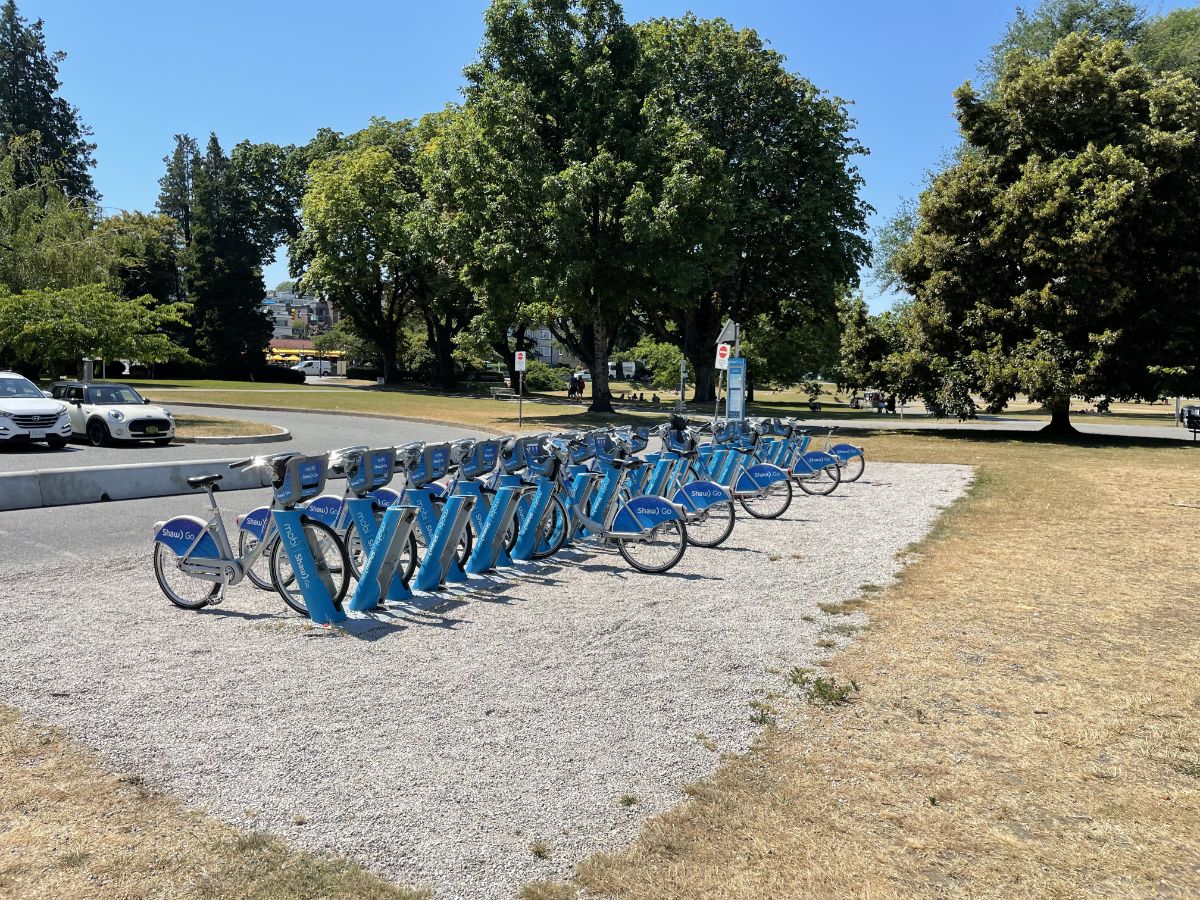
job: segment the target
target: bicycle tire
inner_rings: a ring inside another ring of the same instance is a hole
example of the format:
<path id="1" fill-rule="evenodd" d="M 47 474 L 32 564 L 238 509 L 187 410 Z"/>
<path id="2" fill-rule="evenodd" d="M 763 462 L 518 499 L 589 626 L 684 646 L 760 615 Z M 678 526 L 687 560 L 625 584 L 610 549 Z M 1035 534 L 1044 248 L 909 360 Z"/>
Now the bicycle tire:
<path id="1" fill-rule="evenodd" d="M 318 543 L 324 538 L 324 547 L 333 549 L 338 568 L 330 565 L 327 557 L 323 560 L 333 579 L 335 590 L 332 599 L 335 607 L 340 610 L 350 582 L 350 564 L 345 545 L 333 529 L 321 522 L 305 519 L 301 525 L 306 531 L 313 530 L 319 532 Z M 281 540 L 277 540 L 272 548 L 271 561 L 271 577 L 276 590 L 287 606 L 305 617 L 309 615 L 303 596 L 289 588 L 294 584 L 294 575 L 290 579 L 284 574 L 283 566 L 291 567 L 290 560 Z M 318 569 L 323 562 L 318 560 Z M 321 554 L 326 557 L 327 550 Z"/>
<path id="2" fill-rule="evenodd" d="M 688 544 L 687 529 L 683 522 L 677 519 L 670 519 L 653 528 L 653 534 L 660 534 L 669 531 L 675 533 L 672 542 L 676 547 L 675 552 L 667 561 L 652 564 L 638 558 L 631 548 L 645 546 L 650 542 L 641 540 L 617 538 L 617 547 L 620 553 L 631 566 L 640 571 L 650 574 L 660 574 L 669 571 L 681 560 Z"/>
<path id="3" fill-rule="evenodd" d="M 569 519 L 564 505 L 560 497 L 554 494 L 539 524 L 539 538 L 532 551 L 532 558 L 538 560 L 547 558 L 557 553 L 566 542 Z"/>
<path id="4" fill-rule="evenodd" d="M 752 516 L 759 519 L 775 519 L 780 517 L 791 505 L 793 498 L 793 492 L 790 480 L 785 478 L 771 484 L 767 487 L 765 495 L 757 495 L 739 496 L 738 501 L 747 512 Z M 776 501 L 776 505 L 764 501 L 772 494 L 782 498 L 782 502 Z"/>
<path id="5" fill-rule="evenodd" d="M 865 469 L 865 453 L 859 453 L 852 457 L 843 464 L 841 482 L 846 483 L 855 482 L 861 477 Z"/>
<path id="6" fill-rule="evenodd" d="M 196 599 L 184 596 L 176 591 L 168 582 L 166 566 L 175 566 L 176 554 L 164 544 L 155 542 L 153 554 L 153 566 L 158 583 L 166 598 L 180 609 L 198 610 L 207 606 L 218 593 L 220 588 L 218 583 L 197 579 L 180 571 L 187 578 L 200 584 L 210 584 L 211 587 L 206 594 L 200 594 Z M 170 555 L 170 562 L 165 558 Z"/>
<path id="7" fill-rule="evenodd" d="M 803 492 L 809 495 L 822 496 L 827 496 L 834 492 L 840 483 L 840 467 L 836 464 L 829 464 L 819 471 L 805 476 L 797 477 L 797 483 Z"/>
<path id="8" fill-rule="evenodd" d="M 255 561 L 254 565 L 245 570 L 246 576 L 256 588 L 268 591 L 275 590 L 270 578 L 270 549 L 265 549 Z M 253 533 L 243 530 L 239 530 L 238 543 L 238 555 L 242 560 L 251 552 L 259 540 Z M 259 570 L 260 564 L 265 572 Z"/>
<path id="9" fill-rule="evenodd" d="M 687 540 L 690 545 L 707 548 L 713 548 L 721 545 L 732 533 L 736 519 L 735 510 L 732 501 L 726 500 L 714 504 L 702 512 L 699 521 L 694 521 L 687 529 Z M 722 523 L 723 527 L 707 533 L 702 524 L 709 521 L 717 521 Z"/>
<path id="10" fill-rule="evenodd" d="M 362 569 L 365 565 L 367 555 L 359 537 L 355 523 L 351 521 L 347 528 L 344 541 L 350 565 L 351 574 L 356 581 L 361 579 Z M 414 534 L 411 529 L 407 541 L 407 546 L 401 557 L 403 567 L 400 573 L 403 581 L 408 584 L 416 567 L 418 547 Z"/>

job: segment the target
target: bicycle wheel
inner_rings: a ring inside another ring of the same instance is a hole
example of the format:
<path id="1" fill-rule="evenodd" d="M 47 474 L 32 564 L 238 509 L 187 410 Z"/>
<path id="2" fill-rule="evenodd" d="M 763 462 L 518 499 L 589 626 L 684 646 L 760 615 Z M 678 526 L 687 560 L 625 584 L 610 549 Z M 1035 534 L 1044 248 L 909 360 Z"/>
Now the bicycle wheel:
<path id="1" fill-rule="evenodd" d="M 567 540 L 568 524 L 569 519 L 564 505 L 560 497 L 554 494 L 539 524 L 539 536 L 532 552 L 533 559 L 545 559 L 557 553 Z"/>
<path id="2" fill-rule="evenodd" d="M 330 574 L 334 588 L 333 603 L 339 610 L 346 594 L 350 580 L 350 566 L 346 548 L 333 530 L 321 522 L 305 520 L 303 526 L 305 532 L 312 536 L 318 549 L 315 560 L 318 571 L 325 570 Z M 305 601 L 297 586 L 290 558 L 283 546 L 282 540 L 276 540 L 272 549 L 270 560 L 270 568 L 273 584 L 283 600 L 290 608 L 304 616 L 309 615 Z"/>
<path id="3" fill-rule="evenodd" d="M 801 490 L 810 495 L 828 496 L 838 487 L 841 479 L 840 468 L 837 464 L 830 464 L 817 472 L 798 477 L 797 481 Z"/>
<path id="4" fill-rule="evenodd" d="M 352 520 L 347 529 L 344 541 L 349 561 L 351 574 L 355 580 L 359 580 L 367 562 L 368 550 L 364 547 L 355 523 Z M 412 530 L 410 530 L 406 546 L 402 553 L 398 571 L 405 583 L 409 582 L 415 569 L 418 552 L 416 539 Z"/>
<path id="5" fill-rule="evenodd" d="M 220 584 L 196 578 L 182 570 L 179 565 L 180 559 L 172 550 L 162 543 L 156 543 L 153 553 L 153 565 L 157 581 L 165 596 L 175 605 L 183 609 L 196 610 L 203 608 L 218 594 Z"/>
<path id="6" fill-rule="evenodd" d="M 842 466 L 841 481 L 844 483 L 857 481 L 863 473 L 865 468 L 865 454 L 860 453 L 847 460 Z"/>
<path id="7" fill-rule="evenodd" d="M 255 561 L 253 565 L 246 570 L 246 575 L 255 587 L 268 591 L 274 589 L 270 576 L 270 555 L 271 551 L 268 547 Z M 258 538 L 251 532 L 240 530 L 238 540 L 238 556 L 243 559 L 258 545 Z"/>
<path id="8" fill-rule="evenodd" d="M 714 504 L 698 514 L 687 526 L 687 540 L 691 545 L 709 548 L 716 547 L 723 543 L 731 534 L 735 523 L 735 509 L 732 501 L 722 501 Z"/>
<path id="9" fill-rule="evenodd" d="M 459 540 L 456 552 L 456 557 L 460 567 L 465 565 L 472 551 L 474 539 L 472 526 L 469 520 Z M 419 548 L 419 559 L 416 559 L 411 571 L 415 569 L 416 565 L 423 561 L 425 549 L 425 540 L 424 535 L 419 533 L 420 529 L 414 528 L 414 532 L 417 532 L 415 540 L 416 547 Z M 445 502 L 443 497 L 434 497 L 433 502 L 438 511 L 439 522 Z"/>
<path id="10" fill-rule="evenodd" d="M 682 559 L 688 542 L 688 531 L 682 522 L 676 519 L 670 519 L 654 527 L 647 537 L 643 539 L 617 538 L 618 550 L 628 563 L 637 570 L 648 573 L 662 573 L 670 570 Z"/>
<path id="11" fill-rule="evenodd" d="M 792 486 L 789 479 L 782 479 L 768 485 L 762 493 L 737 497 L 743 507 L 751 516 L 761 519 L 775 519 L 782 515 L 789 507 L 793 498 Z"/>

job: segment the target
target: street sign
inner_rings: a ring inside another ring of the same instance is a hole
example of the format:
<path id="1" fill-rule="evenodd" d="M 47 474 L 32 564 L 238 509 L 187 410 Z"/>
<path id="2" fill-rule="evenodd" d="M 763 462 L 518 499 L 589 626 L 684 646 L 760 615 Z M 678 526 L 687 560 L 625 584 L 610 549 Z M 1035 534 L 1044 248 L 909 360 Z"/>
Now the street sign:
<path id="1" fill-rule="evenodd" d="M 526 370 L 526 351 L 516 351 L 515 356 L 515 371 L 522 372 Z"/>
<path id="2" fill-rule="evenodd" d="M 718 344 L 729 343 L 733 343 L 737 341 L 739 328 L 738 324 L 730 320 L 726 320 L 716 342 Z"/>
<path id="3" fill-rule="evenodd" d="M 715 368 L 719 370 L 724 370 L 729 368 L 730 350 L 730 345 L 722 343 L 717 345 L 715 364 Z"/>
<path id="4" fill-rule="evenodd" d="M 728 360 L 728 380 L 726 414 L 729 419 L 742 420 L 745 416 L 745 397 L 747 362 L 745 358 L 733 358 Z"/>

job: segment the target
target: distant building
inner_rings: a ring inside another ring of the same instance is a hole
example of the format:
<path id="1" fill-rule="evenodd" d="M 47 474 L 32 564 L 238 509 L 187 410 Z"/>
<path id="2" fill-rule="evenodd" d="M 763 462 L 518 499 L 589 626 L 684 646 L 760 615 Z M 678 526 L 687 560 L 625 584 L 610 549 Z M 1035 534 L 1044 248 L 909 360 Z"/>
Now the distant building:
<path id="1" fill-rule="evenodd" d="M 273 325 L 273 337 L 279 339 L 313 337 L 330 330 L 341 317 L 333 304 L 324 299 L 304 296 L 291 292 L 267 291 L 263 304 L 271 316 Z"/>
<path id="2" fill-rule="evenodd" d="M 526 330 L 526 338 L 533 342 L 530 351 L 540 360 L 550 366 L 557 366 L 562 365 L 570 367 L 579 366 L 579 361 L 575 356 L 565 352 L 560 344 L 553 336 L 549 328 L 543 326 Z"/>

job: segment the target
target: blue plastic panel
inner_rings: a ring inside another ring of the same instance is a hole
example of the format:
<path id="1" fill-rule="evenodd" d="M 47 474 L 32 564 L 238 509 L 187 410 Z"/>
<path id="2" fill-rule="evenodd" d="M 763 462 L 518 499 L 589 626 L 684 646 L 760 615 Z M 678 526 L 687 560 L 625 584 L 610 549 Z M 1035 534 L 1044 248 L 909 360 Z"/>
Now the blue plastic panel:
<path id="1" fill-rule="evenodd" d="M 155 535 L 154 540 L 167 546 L 178 556 L 184 556 L 200 536 L 199 541 L 189 558 L 200 558 L 215 559 L 221 556 L 216 542 L 211 533 L 206 532 L 206 522 L 194 516 L 180 516 L 167 521 Z"/>

